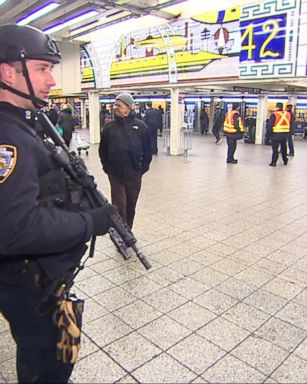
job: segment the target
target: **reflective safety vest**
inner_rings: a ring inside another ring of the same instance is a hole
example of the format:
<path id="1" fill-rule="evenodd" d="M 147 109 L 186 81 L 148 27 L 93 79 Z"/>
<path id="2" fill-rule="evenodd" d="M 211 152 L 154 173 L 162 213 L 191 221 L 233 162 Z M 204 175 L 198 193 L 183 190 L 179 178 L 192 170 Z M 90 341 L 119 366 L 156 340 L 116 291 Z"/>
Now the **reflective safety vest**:
<path id="1" fill-rule="evenodd" d="M 231 111 L 226 113 L 224 124 L 224 132 L 227 133 L 237 133 L 237 129 L 235 128 L 234 121 L 234 116 L 235 114 L 239 114 L 238 111 L 234 110 Z M 239 128 L 240 132 L 244 132 L 244 128 L 241 116 L 239 116 Z"/>
<path id="2" fill-rule="evenodd" d="M 277 111 L 273 113 L 275 116 L 275 120 L 274 125 L 272 128 L 272 132 L 275 133 L 288 133 L 290 132 L 290 128 L 291 116 L 290 112 L 286 111 Z"/>

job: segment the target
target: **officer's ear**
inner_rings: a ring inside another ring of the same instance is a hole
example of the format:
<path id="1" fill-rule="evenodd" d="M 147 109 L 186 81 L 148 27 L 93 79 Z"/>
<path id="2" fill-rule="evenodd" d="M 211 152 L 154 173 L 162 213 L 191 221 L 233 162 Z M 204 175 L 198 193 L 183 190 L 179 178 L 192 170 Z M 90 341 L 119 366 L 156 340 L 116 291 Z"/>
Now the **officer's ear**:
<path id="1" fill-rule="evenodd" d="M 10 85 L 14 83 L 14 79 L 16 78 L 16 74 L 20 72 L 18 65 L 20 63 L 0 63 L 0 77 L 1 81 L 5 82 L 6 84 Z"/>

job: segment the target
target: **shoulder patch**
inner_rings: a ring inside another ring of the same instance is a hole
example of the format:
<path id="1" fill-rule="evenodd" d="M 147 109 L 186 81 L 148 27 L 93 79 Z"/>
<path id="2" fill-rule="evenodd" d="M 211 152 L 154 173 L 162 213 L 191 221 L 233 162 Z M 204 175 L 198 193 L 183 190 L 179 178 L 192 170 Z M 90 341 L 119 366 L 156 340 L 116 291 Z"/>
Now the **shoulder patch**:
<path id="1" fill-rule="evenodd" d="M 17 149 L 15 146 L 7 145 L 0 145 L 0 184 L 4 183 L 9 176 L 11 175 L 14 170 L 16 164 L 17 158 Z"/>

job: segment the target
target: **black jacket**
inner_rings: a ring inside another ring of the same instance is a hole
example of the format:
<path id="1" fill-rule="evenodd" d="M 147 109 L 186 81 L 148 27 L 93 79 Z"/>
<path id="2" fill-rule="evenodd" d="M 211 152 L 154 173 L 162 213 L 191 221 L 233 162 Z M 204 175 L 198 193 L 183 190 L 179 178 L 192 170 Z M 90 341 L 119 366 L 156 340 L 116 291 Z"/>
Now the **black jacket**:
<path id="1" fill-rule="evenodd" d="M 144 121 L 147 125 L 150 130 L 155 131 L 161 129 L 161 122 L 162 124 L 161 116 L 161 112 L 156 109 L 152 108 L 148 108 L 145 112 Z"/>
<path id="2" fill-rule="evenodd" d="M 152 148 L 149 130 L 145 123 L 138 119 L 132 114 L 125 118 L 117 118 L 106 124 L 102 132 L 99 150 L 99 154 L 104 171 L 108 174 L 126 178 L 132 177 L 137 174 L 142 174 L 148 171 L 150 163 L 152 159 Z"/>
<path id="3" fill-rule="evenodd" d="M 221 109 L 217 109 L 215 112 L 214 118 L 213 129 L 216 128 L 221 129 L 221 128 L 223 125 L 225 118 L 225 114 Z"/>
<path id="4" fill-rule="evenodd" d="M 77 266 L 86 249 L 86 243 L 90 238 L 93 231 L 93 223 L 91 218 L 87 213 L 71 212 L 53 207 L 47 208 L 41 206 L 39 201 L 40 191 L 40 180 L 54 165 L 50 153 L 41 139 L 30 134 L 15 121 L 3 115 L 1 111 L 12 114 L 33 127 L 34 122 L 30 117 L 31 112 L 18 108 L 6 103 L 0 103 L 0 162 L 2 159 L 2 167 L 0 171 L 0 214 L 1 220 L 0 243 L 0 281 L 8 283 L 21 284 L 23 280 L 20 271 L 24 258 L 39 264 L 49 278 L 53 279 L 68 269 Z M 11 167 L 8 167 L 8 160 L 11 161 Z M 4 156 L 11 151 L 9 157 Z"/>
<path id="5" fill-rule="evenodd" d="M 68 142 L 70 142 L 72 137 L 72 134 L 75 129 L 75 121 L 71 113 L 71 111 L 67 110 L 64 109 L 60 114 L 58 119 L 58 123 L 62 126 L 63 130 L 63 139 Z"/>

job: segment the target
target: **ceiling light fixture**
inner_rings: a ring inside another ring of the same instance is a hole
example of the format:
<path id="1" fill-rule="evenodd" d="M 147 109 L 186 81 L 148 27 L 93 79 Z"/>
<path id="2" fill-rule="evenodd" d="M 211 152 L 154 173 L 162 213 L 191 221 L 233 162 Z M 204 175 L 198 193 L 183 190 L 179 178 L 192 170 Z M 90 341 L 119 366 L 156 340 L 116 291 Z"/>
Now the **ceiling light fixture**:
<path id="1" fill-rule="evenodd" d="M 94 10 L 89 10 L 84 13 L 78 15 L 66 20 L 61 23 L 56 24 L 43 30 L 44 33 L 52 34 L 53 33 L 61 30 L 69 26 L 85 20 L 94 16 L 98 15 L 98 11 Z"/>
<path id="2" fill-rule="evenodd" d="M 27 16 L 20 19 L 16 21 L 16 24 L 19 25 L 26 25 L 37 19 L 42 16 L 48 13 L 56 8 L 60 6 L 60 4 L 55 2 L 50 2 L 39 8 L 35 10 Z"/>
<path id="3" fill-rule="evenodd" d="M 0 0 L 0 5 L 1 5 L 7 1 L 8 0 Z"/>
<path id="4" fill-rule="evenodd" d="M 73 36 L 79 33 L 81 33 L 90 29 L 98 24 L 98 20 L 96 20 L 80 27 L 74 29 L 70 31 L 70 36 Z"/>

